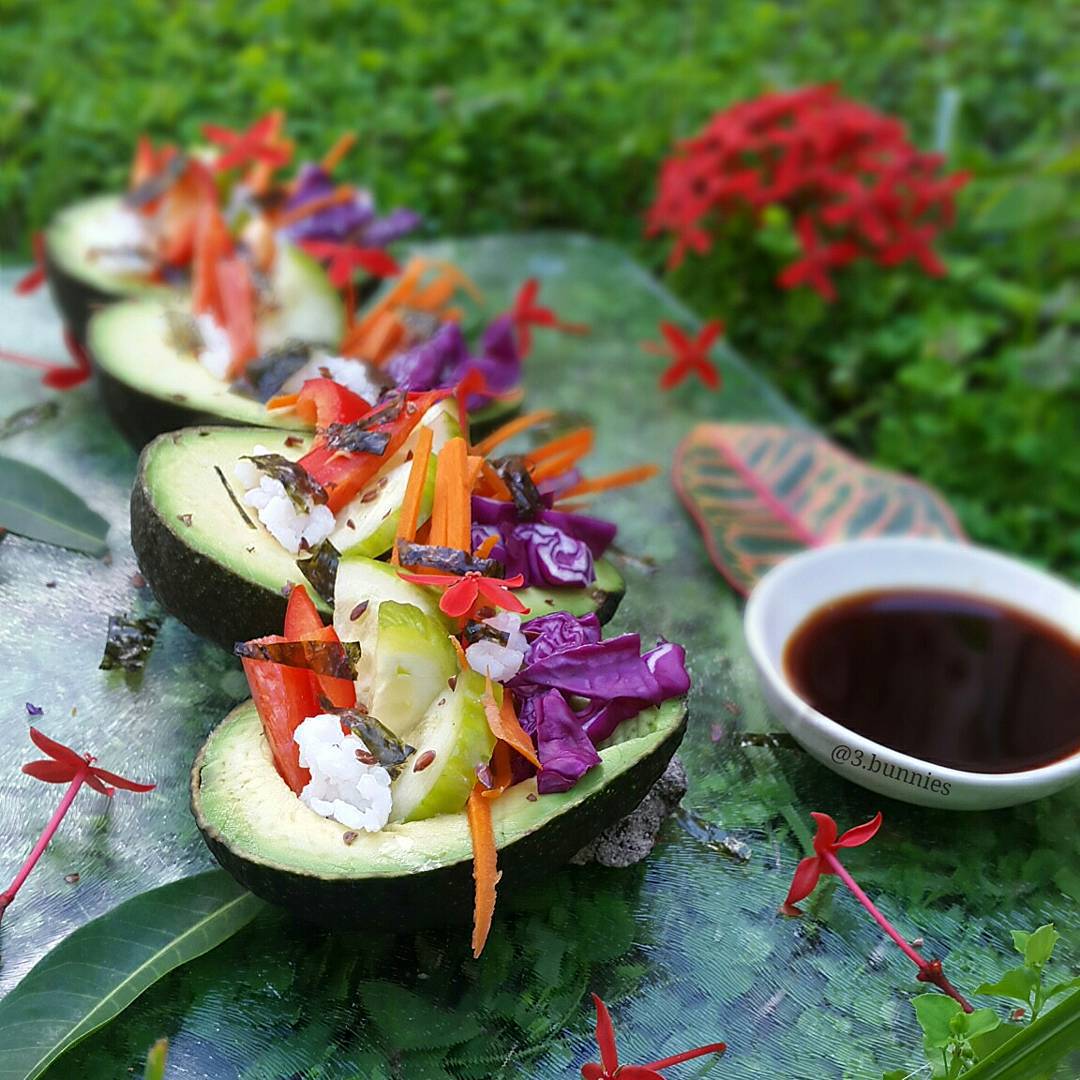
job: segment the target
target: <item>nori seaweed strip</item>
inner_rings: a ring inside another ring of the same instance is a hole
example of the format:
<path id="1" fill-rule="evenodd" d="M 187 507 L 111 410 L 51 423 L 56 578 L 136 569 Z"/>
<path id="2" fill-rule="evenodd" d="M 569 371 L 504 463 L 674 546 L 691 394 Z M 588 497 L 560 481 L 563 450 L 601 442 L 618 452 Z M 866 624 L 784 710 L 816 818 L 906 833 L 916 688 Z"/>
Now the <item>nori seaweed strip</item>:
<path id="1" fill-rule="evenodd" d="M 280 346 L 269 350 L 250 362 L 239 377 L 232 384 L 231 389 L 235 392 L 265 403 L 278 393 L 287 380 L 310 361 L 314 348 L 313 344 L 290 338 Z"/>
<path id="2" fill-rule="evenodd" d="M 391 438 L 390 432 L 366 430 L 363 420 L 351 424 L 332 423 L 325 430 L 326 446 L 333 450 L 354 453 L 364 453 L 380 456 L 384 455 Z"/>
<path id="3" fill-rule="evenodd" d="M 399 562 L 405 567 L 424 567 L 462 576 L 469 572 L 477 572 L 486 577 L 503 577 L 505 568 L 497 560 L 485 558 L 477 558 L 458 549 L 443 546 L 418 544 L 400 539 L 398 543 Z"/>
<path id="4" fill-rule="evenodd" d="M 509 455 L 493 461 L 492 465 L 510 490 L 515 508 L 521 521 L 535 518 L 545 507 L 544 501 L 529 472 L 523 455 Z"/>
<path id="5" fill-rule="evenodd" d="M 235 655 L 246 658 L 268 661 L 290 667 L 306 669 L 318 675 L 355 680 L 357 665 L 362 651 L 358 642 L 316 641 L 302 640 L 298 641 L 264 642 L 254 641 L 236 643 L 234 650 Z"/>
<path id="6" fill-rule="evenodd" d="M 132 618 L 126 615 L 110 615 L 103 657 L 99 665 L 100 670 L 113 670 L 119 668 L 130 673 L 136 673 L 142 670 L 152 648 L 162 621 L 159 617 Z"/>
<path id="7" fill-rule="evenodd" d="M 333 604 L 337 570 L 340 559 L 340 553 L 328 538 L 313 548 L 307 558 L 297 560 L 297 566 L 316 591 L 319 596 L 332 606 Z"/>
<path id="8" fill-rule="evenodd" d="M 415 752 L 415 748 L 405 743 L 377 719 L 357 709 L 332 709 L 350 729 L 361 740 L 378 763 L 390 773 L 391 777 L 396 777 L 406 760 Z"/>
<path id="9" fill-rule="evenodd" d="M 220 466 L 215 465 L 214 468 L 232 503 L 249 528 L 253 530 L 257 528 L 238 499 L 236 494 L 224 474 Z"/>
<path id="10" fill-rule="evenodd" d="M 307 499 L 316 504 L 325 504 L 328 500 L 327 492 L 299 463 L 291 461 L 279 454 L 266 454 L 264 455 L 244 455 L 242 459 L 252 461 L 260 471 L 281 482 L 294 505 L 299 511 L 308 511 Z"/>
<path id="11" fill-rule="evenodd" d="M 161 197 L 180 177 L 187 167 L 188 163 L 187 155 L 179 152 L 159 173 L 146 180 L 124 195 L 123 201 L 128 208 L 137 209 Z"/>
<path id="12" fill-rule="evenodd" d="M 503 646 L 507 646 L 509 639 L 509 633 L 498 629 L 480 621 L 469 621 L 466 625 L 464 631 L 465 642 L 470 645 L 482 640 L 491 640 Z"/>

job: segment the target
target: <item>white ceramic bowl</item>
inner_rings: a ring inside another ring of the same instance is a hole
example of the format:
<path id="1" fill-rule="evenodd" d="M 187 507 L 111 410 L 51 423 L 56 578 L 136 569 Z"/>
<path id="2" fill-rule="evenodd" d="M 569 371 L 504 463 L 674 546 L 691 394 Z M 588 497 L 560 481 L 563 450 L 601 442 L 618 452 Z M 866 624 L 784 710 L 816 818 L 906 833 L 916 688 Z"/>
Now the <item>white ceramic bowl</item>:
<path id="1" fill-rule="evenodd" d="M 785 560 L 766 575 L 753 590 L 745 609 L 744 624 L 749 646 L 768 705 L 792 735 L 815 758 L 849 780 L 901 801 L 956 810 L 982 810 L 1012 805 L 1045 796 L 1080 779 L 1080 753 L 1037 768 L 1011 773 L 979 773 L 949 768 L 906 755 L 853 732 L 814 709 L 796 694 L 784 672 L 783 655 L 789 638 L 808 616 L 830 602 L 867 591 L 910 588 L 962 592 L 1003 603 L 1061 627 L 1067 634 L 1080 639 L 1080 592 L 1063 581 L 1006 556 L 965 544 L 926 539 L 884 538 L 841 543 L 811 550 Z"/>

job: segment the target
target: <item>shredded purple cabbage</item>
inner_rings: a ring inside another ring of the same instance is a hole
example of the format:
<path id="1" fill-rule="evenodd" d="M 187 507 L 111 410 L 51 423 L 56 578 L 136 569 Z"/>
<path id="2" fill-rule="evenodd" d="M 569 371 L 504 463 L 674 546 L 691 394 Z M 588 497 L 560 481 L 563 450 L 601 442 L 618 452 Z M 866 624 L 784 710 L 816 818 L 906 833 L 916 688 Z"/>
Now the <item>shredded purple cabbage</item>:
<path id="1" fill-rule="evenodd" d="M 358 190 L 351 200 L 324 208 L 299 220 L 285 230 L 287 237 L 294 242 L 305 240 L 324 240 L 355 243 L 367 247 L 384 247 L 415 229 L 421 222 L 420 215 L 408 209 L 398 209 L 381 218 L 376 216 L 373 199 L 369 191 Z M 336 186 L 331 176 L 317 164 L 307 163 L 300 168 L 295 189 L 285 205 L 287 211 L 297 208 L 314 199 L 332 194 Z"/>
<path id="2" fill-rule="evenodd" d="M 684 695 L 690 687 L 683 646 L 664 641 L 642 656 L 639 635 L 626 634 L 603 642 L 596 615 L 577 618 L 564 612 L 556 612 L 530 621 L 523 629 L 530 643 L 523 668 L 507 686 L 514 692 L 520 725 L 533 738 L 542 766 L 536 783 L 541 794 L 568 790 L 600 760 L 595 748 L 608 739 L 622 722 L 673 697 Z M 533 773 L 523 759 L 515 758 L 513 776 L 515 784 Z"/>

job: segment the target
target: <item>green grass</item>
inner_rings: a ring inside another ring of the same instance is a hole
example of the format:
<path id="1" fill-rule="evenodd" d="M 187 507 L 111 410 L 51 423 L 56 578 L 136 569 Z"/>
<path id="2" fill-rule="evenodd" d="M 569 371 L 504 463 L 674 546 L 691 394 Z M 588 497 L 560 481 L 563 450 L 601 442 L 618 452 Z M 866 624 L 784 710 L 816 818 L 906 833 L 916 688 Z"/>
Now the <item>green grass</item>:
<path id="1" fill-rule="evenodd" d="M 771 282 L 789 234 L 775 221 L 761 238 L 738 236 L 717 259 L 679 275 L 675 283 L 702 312 L 727 318 L 733 342 L 769 372 L 815 419 L 867 456 L 916 471 L 947 491 L 973 535 L 1080 575 L 1080 376 L 1076 225 L 1066 216 L 1080 164 L 1074 133 L 1080 126 L 1076 8 L 1066 0 L 1020 5 L 1007 0 L 948 4 L 828 0 L 659 4 L 642 0 L 475 2 L 158 3 L 0 0 L 0 250 L 25 254 L 28 233 L 78 194 L 122 183 L 137 131 L 192 141 L 205 120 L 238 124 L 273 106 L 284 107 L 302 155 L 317 155 L 344 129 L 362 133 L 350 167 L 371 182 L 383 202 L 410 204 L 425 212 L 431 233 L 456 233 L 555 226 L 616 238 L 657 269 L 666 253 L 640 236 L 658 162 L 676 138 L 692 133 L 715 109 L 765 89 L 833 79 L 848 93 L 904 118 L 920 146 L 946 141 L 952 162 L 978 174 L 961 203 L 960 225 L 946 241 L 953 272 L 947 283 L 928 283 L 905 271 L 841 279 L 842 301 L 828 309 L 809 293 L 779 294 Z M 960 102 L 953 124 L 945 123 L 954 92 Z"/>

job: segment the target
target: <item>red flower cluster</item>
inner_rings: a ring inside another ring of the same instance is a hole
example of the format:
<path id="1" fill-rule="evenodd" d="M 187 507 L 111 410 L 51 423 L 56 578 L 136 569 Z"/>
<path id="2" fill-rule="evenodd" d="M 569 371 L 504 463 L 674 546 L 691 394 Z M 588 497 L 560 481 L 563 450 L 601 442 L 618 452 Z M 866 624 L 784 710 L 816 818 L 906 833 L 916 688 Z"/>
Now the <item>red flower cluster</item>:
<path id="1" fill-rule="evenodd" d="M 648 214 L 647 234 L 671 233 L 675 240 L 669 264 L 679 266 L 688 250 L 703 254 L 712 248 L 711 224 L 740 213 L 758 214 L 769 205 L 782 205 L 793 215 L 803 256 L 783 269 L 777 283 L 787 289 L 807 284 L 831 302 L 836 295 L 830 272 L 861 258 L 889 267 L 911 260 L 932 276 L 945 271 L 932 246 L 938 230 L 952 223 L 955 192 L 968 181 L 968 173 L 941 174 L 942 156 L 919 152 L 908 140 L 901 122 L 840 96 L 832 85 L 764 95 L 717 113 L 699 135 L 681 143 L 661 169 L 658 195 Z"/>

